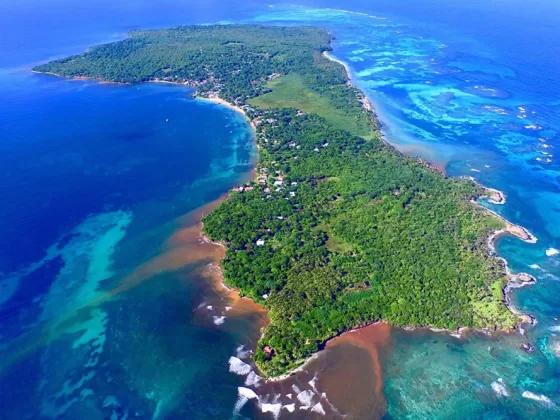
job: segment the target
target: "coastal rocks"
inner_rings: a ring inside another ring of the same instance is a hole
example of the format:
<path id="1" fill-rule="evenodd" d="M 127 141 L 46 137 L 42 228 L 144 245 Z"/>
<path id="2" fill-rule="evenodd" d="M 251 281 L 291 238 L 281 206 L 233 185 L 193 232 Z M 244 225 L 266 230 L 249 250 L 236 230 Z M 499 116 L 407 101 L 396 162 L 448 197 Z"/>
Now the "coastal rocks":
<path id="1" fill-rule="evenodd" d="M 535 243 L 537 242 L 537 238 L 524 228 L 520 226 L 511 224 L 512 223 L 507 222 L 506 231 L 512 235 L 526 242 L 531 243 Z"/>
<path id="2" fill-rule="evenodd" d="M 525 242 L 534 244 L 539 240 L 533 234 L 523 227 L 512 223 L 496 212 L 484 206 L 482 206 L 484 210 L 488 211 L 505 223 L 505 228 L 497 231 L 488 238 L 488 248 L 495 254 L 495 248 L 494 244 L 497 239 L 504 235 L 512 235 Z M 488 194 L 483 198 L 487 198 L 488 202 L 499 205 L 503 205 L 506 201 L 506 197 L 504 193 L 496 189 L 490 188 L 480 184 L 472 177 L 463 177 L 464 179 L 468 179 L 484 188 Z M 471 201 L 479 205 L 476 199 Z"/>
<path id="3" fill-rule="evenodd" d="M 525 273 L 521 273 L 514 275 L 509 273 L 510 279 L 507 284 L 503 290 L 504 296 L 504 302 L 506 306 L 509 310 L 520 318 L 520 323 L 525 323 L 531 325 L 536 325 L 536 319 L 532 315 L 528 314 L 524 314 L 518 311 L 512 304 L 510 294 L 511 290 L 521 288 L 529 285 L 536 284 L 537 280 L 529 274 Z"/>
<path id="4" fill-rule="evenodd" d="M 544 405 L 552 406 L 554 405 L 551 400 L 547 397 L 541 394 L 539 395 L 529 391 L 525 391 L 521 394 L 523 398 L 530 399 L 539 402 L 546 404 Z"/>
<path id="5" fill-rule="evenodd" d="M 485 207 L 482 207 L 487 211 L 491 213 L 495 216 L 499 218 L 505 223 L 506 227 L 502 229 L 496 231 L 489 237 L 487 241 L 488 249 L 494 254 L 496 253 L 495 244 L 496 241 L 503 236 L 507 235 L 511 235 L 525 242 L 533 244 L 537 243 L 538 239 L 531 233 L 526 229 L 520 226 L 512 224 L 507 220 L 495 212 Z"/>
<path id="6" fill-rule="evenodd" d="M 536 278 L 529 274 L 525 273 L 518 273 L 520 274 L 513 275 L 507 286 L 508 291 L 513 289 L 520 288 L 530 285 L 535 284 L 537 282 Z"/>
<path id="7" fill-rule="evenodd" d="M 491 188 L 487 188 L 488 192 L 489 192 L 488 201 L 493 204 L 499 205 L 503 205 L 506 201 L 506 197 L 504 193 L 498 190 Z"/>
<path id="8" fill-rule="evenodd" d="M 510 395 L 509 394 L 505 386 L 504 382 L 502 378 L 498 378 L 496 381 L 492 382 L 491 387 L 498 397 L 507 397 Z"/>
<path id="9" fill-rule="evenodd" d="M 523 343 L 520 347 L 522 350 L 528 353 L 532 353 L 534 350 L 534 346 L 532 344 L 528 343 Z"/>
<path id="10" fill-rule="evenodd" d="M 494 242 L 502 236 L 505 235 L 511 235 L 525 242 L 533 244 L 537 243 L 538 239 L 524 227 L 513 224 L 506 219 L 491 210 L 484 208 L 493 214 L 504 222 L 506 226 L 505 228 L 497 231 L 489 237 L 489 246 L 492 251 L 495 251 L 494 246 Z"/>
<path id="11" fill-rule="evenodd" d="M 523 314 L 514 307 L 509 296 L 511 290 L 527 286 L 536 283 L 536 279 L 528 273 L 521 273 L 514 275 L 509 271 L 507 262 L 504 258 L 499 258 L 503 261 L 509 280 L 503 290 L 504 296 L 504 302 L 507 308 L 513 313 L 519 317 L 521 323 L 532 325 L 536 325 L 536 320 L 531 314 Z M 482 205 L 484 210 L 489 212 L 504 222 L 505 228 L 496 231 L 488 238 L 487 243 L 489 251 L 493 254 L 497 254 L 495 246 L 496 241 L 501 237 L 505 235 L 511 235 L 525 242 L 533 244 L 537 243 L 538 239 L 524 227 L 513 224 L 503 217 L 494 211 Z M 489 192 L 488 201 L 495 204 L 505 204 L 505 196 L 501 191 L 483 186 Z M 468 178 L 475 182 L 477 181 L 472 178 Z M 471 201 L 478 204 L 476 200 Z"/>

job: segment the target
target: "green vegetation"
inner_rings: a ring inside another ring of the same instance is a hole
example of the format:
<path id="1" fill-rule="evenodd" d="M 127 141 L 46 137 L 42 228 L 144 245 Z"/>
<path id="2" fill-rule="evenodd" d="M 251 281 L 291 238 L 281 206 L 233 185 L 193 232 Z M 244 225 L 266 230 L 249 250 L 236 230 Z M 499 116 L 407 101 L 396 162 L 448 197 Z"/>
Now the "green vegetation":
<path id="1" fill-rule="evenodd" d="M 470 181 L 450 179 L 414 159 L 404 157 L 379 139 L 373 114 L 362 106 L 363 95 L 348 83 L 343 67 L 321 55 L 329 49 L 330 34 L 320 28 L 290 28 L 251 26 L 205 26 L 134 32 L 129 40 L 98 47 L 82 55 L 39 66 L 37 70 L 69 76 L 85 76 L 130 82 L 162 79 L 195 85 L 200 96 L 220 96 L 243 108 L 256 125 L 260 156 L 257 179 L 249 185 L 254 188 L 234 193 L 204 220 L 205 231 L 212 239 L 224 242 L 229 250 L 222 264 L 226 283 L 269 308 L 271 321 L 256 351 L 255 362 L 266 375 L 277 375 L 289 371 L 323 346 L 326 340 L 351 327 L 382 319 L 397 326 L 429 326 L 452 329 L 462 326 L 482 328 L 511 328 L 518 319 L 504 306 L 502 289 L 507 280 L 503 262 L 489 255 L 485 240 L 492 231 L 503 227 L 503 222 L 470 202 L 487 193 Z"/>
<path id="2" fill-rule="evenodd" d="M 367 124 L 361 117 L 362 113 L 357 115 L 352 112 L 347 112 L 345 108 L 337 108 L 326 95 L 322 95 L 307 87 L 302 77 L 297 73 L 292 73 L 269 81 L 266 86 L 272 91 L 247 101 L 249 104 L 261 109 L 288 108 L 296 108 L 311 114 L 316 114 L 324 118 L 335 128 L 346 130 L 355 135 L 369 138 L 373 135 L 371 124 Z"/>

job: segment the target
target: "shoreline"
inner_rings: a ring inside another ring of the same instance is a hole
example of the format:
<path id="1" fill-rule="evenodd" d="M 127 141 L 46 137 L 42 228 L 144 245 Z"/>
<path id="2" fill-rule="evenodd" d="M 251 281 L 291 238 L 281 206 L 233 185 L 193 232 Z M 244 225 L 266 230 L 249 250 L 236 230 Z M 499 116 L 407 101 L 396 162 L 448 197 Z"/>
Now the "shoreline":
<path id="1" fill-rule="evenodd" d="M 347 84 L 348 84 L 358 91 L 358 98 L 366 112 L 371 113 L 377 127 L 377 131 L 379 134 L 379 139 L 385 144 L 405 156 L 413 158 L 430 170 L 436 171 L 446 176 L 445 167 L 436 162 L 432 162 L 419 156 L 419 155 L 407 154 L 402 145 L 391 142 L 388 138 L 388 133 L 386 129 L 387 125 L 381 119 L 377 111 L 378 108 L 374 100 L 372 100 L 370 96 L 353 82 L 352 75 L 349 65 L 343 61 L 335 57 L 328 51 L 324 51 L 322 55 L 326 58 L 341 65 L 345 68 L 348 81 Z"/>
<path id="2" fill-rule="evenodd" d="M 504 304 L 509 311 L 521 319 L 514 328 L 519 330 L 521 324 L 528 323 L 531 325 L 535 325 L 537 321 L 533 315 L 520 313 L 511 302 L 511 291 L 515 289 L 531 285 L 537 282 L 534 277 L 526 273 L 521 273 L 513 274 L 510 270 L 506 259 L 497 255 L 496 242 L 503 236 L 510 235 L 525 242 L 533 244 L 537 242 L 537 237 L 523 227 L 512 223 L 508 220 L 496 212 L 480 204 L 478 199 L 472 202 L 501 220 L 506 224 L 506 228 L 495 231 L 487 239 L 487 244 L 489 252 L 504 263 L 506 274 L 508 280 L 506 284 L 502 289 L 504 297 Z M 373 113 L 381 134 L 381 138 L 385 143 L 401 153 L 396 145 L 389 142 L 382 131 L 383 123 L 379 118 L 376 112 L 372 102 L 362 90 L 353 83 L 351 71 L 349 65 L 345 62 L 331 55 L 329 51 L 324 51 L 323 56 L 330 60 L 343 66 L 346 70 L 348 81 L 353 87 L 359 90 L 367 102 L 367 106 L 362 102 L 365 108 Z M 506 195 L 500 190 L 486 186 L 480 183 L 473 177 L 464 177 L 479 185 L 489 193 L 487 196 L 483 197 L 489 202 L 496 205 L 506 205 Z M 427 327 L 405 327 L 405 329 L 410 330 L 428 329 L 435 332 L 448 332 L 452 335 L 460 338 L 463 332 L 469 330 L 485 332 L 492 332 L 491 330 L 479 329 L 473 329 L 466 327 L 460 327 L 455 331 L 444 329 L 438 329 Z M 445 175 L 445 171 L 435 167 L 433 163 L 425 162 L 428 167 L 437 170 Z M 416 158 L 419 162 L 424 163 L 424 159 Z M 519 278 L 527 278 L 527 280 L 520 282 Z M 377 322 L 385 322 L 381 320 Z"/>
<path id="3" fill-rule="evenodd" d="M 66 77 L 52 72 L 44 72 L 33 70 L 30 71 L 33 73 L 43 75 L 54 76 L 58 78 L 61 78 L 65 80 L 72 81 L 93 81 L 102 84 L 126 85 L 133 85 L 125 82 L 118 82 L 106 80 L 106 79 L 83 76 Z"/>
<path id="4" fill-rule="evenodd" d="M 497 240 L 503 236 L 510 235 L 526 243 L 534 244 L 538 242 L 538 238 L 525 228 L 519 225 L 514 224 L 496 212 L 478 203 L 478 200 L 472 200 L 473 203 L 476 204 L 485 211 L 496 217 L 506 224 L 505 228 L 497 230 L 487 238 L 487 242 L 489 249 L 492 253 L 497 255 L 496 247 L 495 245 Z"/>
<path id="5" fill-rule="evenodd" d="M 323 56 L 328 59 L 343 66 L 346 72 L 347 78 L 347 83 L 358 91 L 358 99 L 361 103 L 363 108 L 368 112 L 372 113 L 380 134 L 380 138 L 387 144 L 395 148 L 397 148 L 386 140 L 385 136 L 381 129 L 383 125 L 375 111 L 375 107 L 374 104 L 362 89 L 361 89 L 354 84 L 352 78 L 352 74 L 349 65 L 343 61 L 331 55 L 329 51 L 323 51 Z"/>
<path id="6" fill-rule="evenodd" d="M 353 83 L 352 82 L 352 78 L 351 71 L 349 65 L 345 62 L 337 58 L 330 54 L 332 51 L 323 51 L 323 56 L 324 56 L 330 60 L 335 62 L 341 65 L 345 68 L 347 74 L 348 80 L 348 82 L 352 84 L 355 87 Z"/>
<path id="7" fill-rule="evenodd" d="M 504 306 L 521 320 L 513 328 L 518 329 L 520 324 L 529 322 L 533 325 L 535 321 L 531 315 L 525 314 L 520 314 L 512 304 L 509 294 L 513 289 L 536 283 L 536 279 L 525 273 L 514 275 L 510 272 L 506 260 L 498 256 L 504 263 L 508 281 L 503 289 L 504 297 Z M 498 230 L 488 237 L 487 242 L 490 251 L 494 254 L 496 253 L 495 242 L 501 235 L 510 234 L 528 243 L 535 243 L 537 238 L 521 226 L 514 225 L 495 212 L 472 200 L 476 204 L 488 211 L 506 223 L 506 228 Z M 277 382 L 292 376 L 298 372 L 303 371 L 308 364 L 317 358 L 325 351 L 327 343 L 347 333 L 361 329 L 373 324 L 386 323 L 382 320 L 376 320 L 344 330 L 322 343 L 320 350 L 302 361 L 297 367 L 281 375 L 273 377 L 265 377 L 266 381 Z M 327 51 L 323 51 L 324 57 L 341 65 L 345 68 L 348 79 L 347 83 L 353 86 L 357 91 L 358 98 L 366 112 L 373 114 L 374 122 L 380 127 L 384 126 L 377 115 L 371 102 L 362 90 L 353 84 L 349 65 L 331 55 Z M 223 106 L 241 114 L 247 120 L 253 131 L 253 140 L 256 144 L 256 127 L 253 121 L 242 108 L 216 96 L 208 97 L 196 95 L 196 89 L 193 98 Z M 422 327 L 410 327 L 410 330 L 428 329 L 448 333 L 452 335 L 461 337 L 462 332 L 468 330 L 486 332 L 492 332 L 491 330 L 462 327 L 456 330 L 436 329 L 424 326 Z M 490 198 L 494 204 L 505 204 L 505 195 L 496 189 L 484 188 L 496 195 Z M 221 285 L 229 292 L 239 294 L 239 291 L 229 287 L 225 283 L 220 261 L 214 265 L 219 272 Z M 227 249 L 223 243 L 213 241 L 204 234 L 204 225 L 200 223 L 200 240 L 214 244 Z M 145 82 L 173 84 L 196 88 L 187 81 L 179 82 L 174 82 L 156 79 Z M 63 77 L 68 80 L 92 80 L 102 83 L 112 83 L 100 79 L 83 77 L 69 78 Z M 397 147 L 387 141 L 379 128 L 382 141 L 398 151 Z M 259 160 L 257 155 L 251 172 L 253 175 Z M 62 77 L 53 73 L 39 72 L 34 72 L 40 74 L 47 74 Z M 528 276 L 531 278 L 521 281 L 522 276 Z M 229 193 L 219 200 L 227 200 Z M 264 306 L 260 305 L 266 312 L 268 318 L 268 311 Z M 258 373 L 262 373 L 255 364 Z M 114 84 L 130 84 L 116 82 Z M 251 298 L 246 298 L 257 304 Z M 497 331 L 508 331 L 509 329 Z"/>
<path id="8" fill-rule="evenodd" d="M 330 338 L 323 343 L 318 351 L 302 361 L 302 363 L 295 368 L 281 375 L 273 377 L 269 377 L 265 378 L 266 382 L 280 382 L 298 373 L 303 371 L 307 368 L 309 364 L 321 356 L 326 351 L 329 344 L 334 340 L 338 339 L 344 335 L 347 334 L 359 331 L 360 330 L 374 325 L 385 324 L 392 328 L 390 324 L 387 323 L 383 320 L 377 320 L 353 327 L 349 329 L 344 330 L 340 332 L 336 335 Z M 255 364 L 255 368 L 257 368 Z"/>
<path id="9" fill-rule="evenodd" d="M 248 116 L 245 110 L 219 97 L 209 97 L 199 96 L 195 94 L 194 99 L 215 104 L 221 105 L 238 113 L 242 115 L 247 121 L 251 127 L 254 135 L 255 145 L 258 151 L 258 146 L 256 142 L 256 127 L 254 123 Z M 256 169 L 254 166 L 252 170 Z"/>

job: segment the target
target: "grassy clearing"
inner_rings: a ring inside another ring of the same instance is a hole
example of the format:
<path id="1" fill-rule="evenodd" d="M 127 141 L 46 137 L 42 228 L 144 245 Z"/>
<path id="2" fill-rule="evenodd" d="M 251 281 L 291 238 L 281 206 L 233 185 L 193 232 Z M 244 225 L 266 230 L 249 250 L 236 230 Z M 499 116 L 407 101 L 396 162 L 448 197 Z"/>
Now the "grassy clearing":
<path id="1" fill-rule="evenodd" d="M 326 223 L 322 223 L 314 229 L 322 231 L 326 233 L 328 237 L 326 244 L 327 249 L 332 252 L 339 253 L 351 253 L 353 250 L 353 246 L 342 239 L 334 235 L 331 228 Z"/>
<path id="2" fill-rule="evenodd" d="M 506 282 L 504 278 L 493 282 L 491 286 L 492 298 L 488 297 L 485 299 L 480 299 L 472 303 L 475 321 L 481 326 L 488 325 L 489 320 L 495 320 L 492 322 L 499 322 L 503 328 L 513 328 L 518 320 L 516 316 L 512 312 L 503 310 L 503 288 Z"/>
<path id="3" fill-rule="evenodd" d="M 321 95 L 313 91 L 306 86 L 302 77 L 296 73 L 292 73 L 267 82 L 267 87 L 273 91 L 249 100 L 249 104 L 262 109 L 285 108 L 295 108 L 310 114 L 316 114 L 326 119 L 333 127 L 351 132 L 353 134 L 366 138 L 372 138 L 375 134 L 370 131 L 365 131 L 358 124 L 355 116 L 349 115 L 343 111 L 335 107 L 325 95 Z"/>

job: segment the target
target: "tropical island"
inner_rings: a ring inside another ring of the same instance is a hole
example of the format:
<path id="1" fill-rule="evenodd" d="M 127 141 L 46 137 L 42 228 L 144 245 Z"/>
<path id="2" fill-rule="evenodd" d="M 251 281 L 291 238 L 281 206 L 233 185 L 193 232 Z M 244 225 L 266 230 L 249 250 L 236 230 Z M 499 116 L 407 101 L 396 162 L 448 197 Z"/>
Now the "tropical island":
<path id="1" fill-rule="evenodd" d="M 333 36 L 321 28 L 244 25 L 176 27 L 162 30 L 132 31 L 125 40 L 92 48 L 85 53 L 41 65 L 33 70 L 68 77 L 93 78 L 122 83 L 161 81 L 186 84 L 195 88 L 198 97 L 224 100 L 245 112 L 255 129 L 259 155 L 254 181 L 236 188 L 218 208 L 204 218 L 204 234 L 228 247 L 222 265 L 225 283 L 268 308 L 271 323 L 264 331 L 253 359 L 266 376 L 276 376 L 291 371 L 324 346 L 327 340 L 349 329 L 379 321 L 405 327 L 429 327 L 453 330 L 463 327 L 493 330 L 514 328 L 522 318 L 508 309 L 505 289 L 511 277 L 504 261 L 494 255 L 490 238 L 507 231 L 529 241 L 526 231 L 511 229 L 507 222 L 479 206 L 475 201 L 485 197 L 496 200 L 495 193 L 470 180 L 449 178 L 425 162 L 403 155 L 383 141 L 373 109 L 362 92 L 352 86 L 344 66 L 328 57 Z"/>

